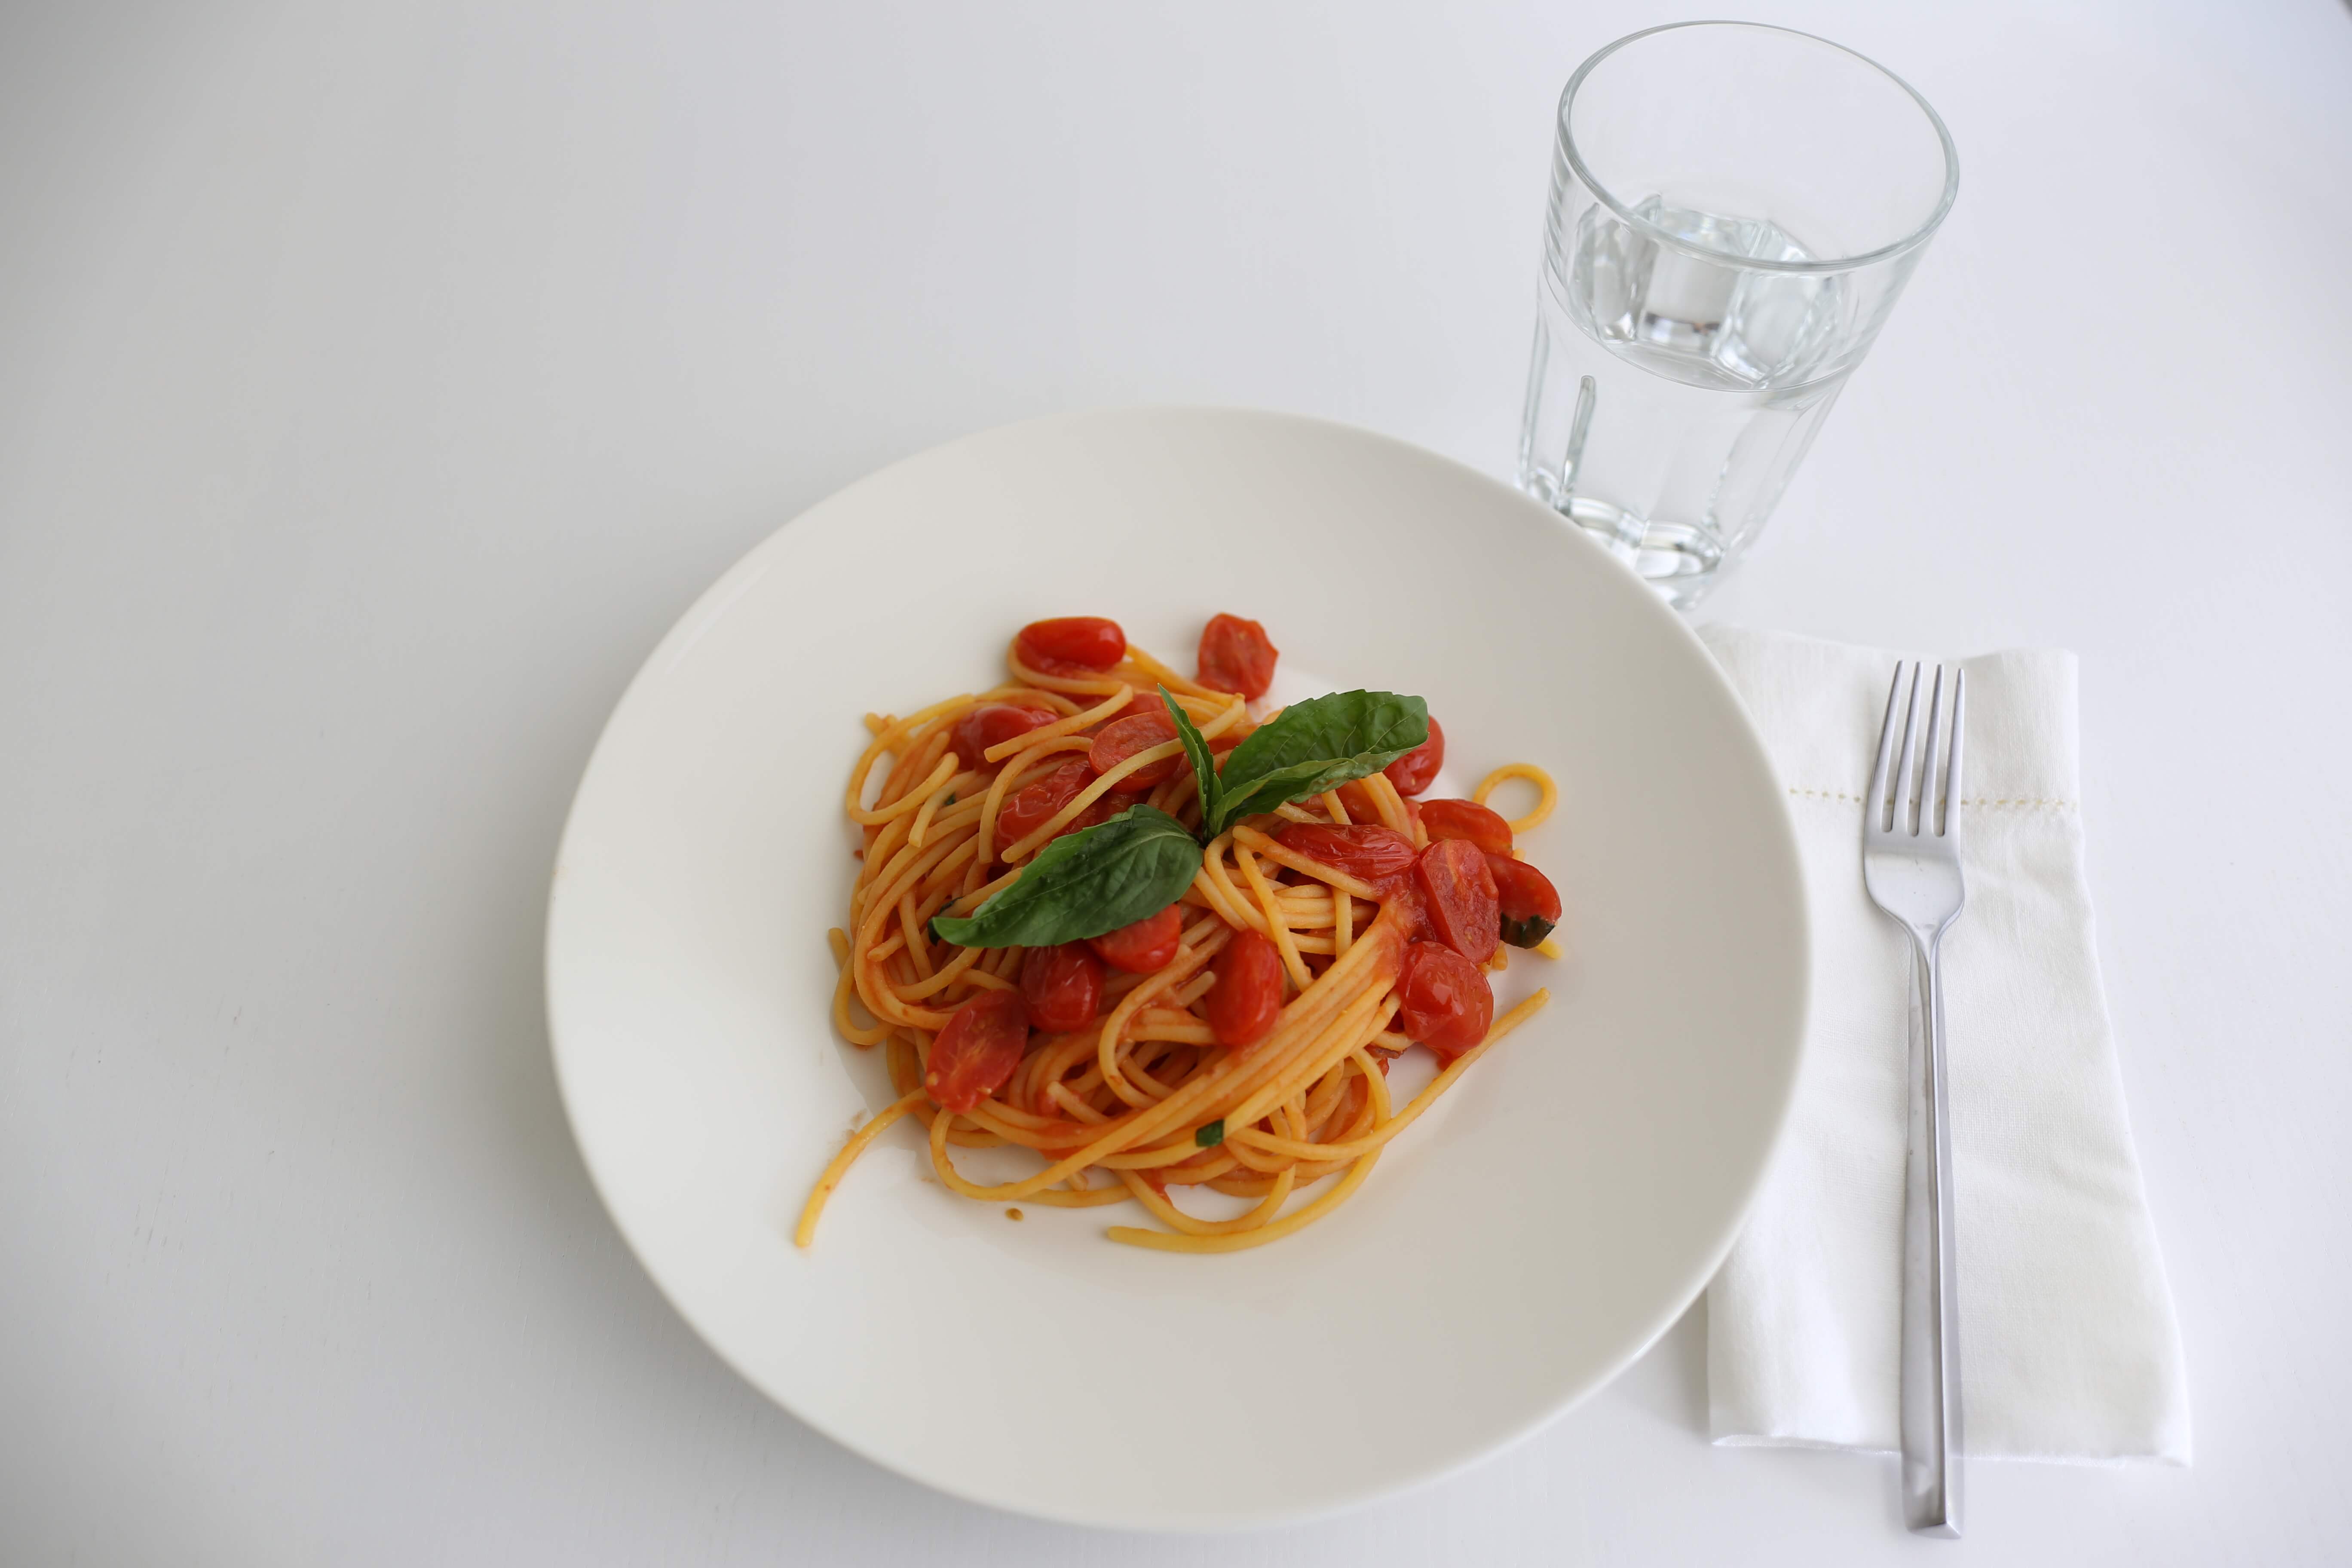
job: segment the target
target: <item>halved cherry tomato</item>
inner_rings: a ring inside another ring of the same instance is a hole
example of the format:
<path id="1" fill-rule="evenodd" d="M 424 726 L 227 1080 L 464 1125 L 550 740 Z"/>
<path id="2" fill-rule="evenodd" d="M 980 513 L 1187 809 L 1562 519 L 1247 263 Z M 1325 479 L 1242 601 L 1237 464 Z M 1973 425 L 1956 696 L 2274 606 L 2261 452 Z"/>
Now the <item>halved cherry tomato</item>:
<path id="1" fill-rule="evenodd" d="M 1397 988 L 1401 1003 L 1398 1018 L 1402 1032 L 1448 1063 L 1485 1039 L 1493 1016 L 1493 991 L 1486 974 L 1473 961 L 1437 942 L 1415 942 L 1407 950 Z"/>
<path id="2" fill-rule="evenodd" d="M 1128 643 L 1118 624 L 1104 617 L 1076 616 L 1042 620 L 1029 624 L 1017 635 L 1016 645 L 1023 662 L 1047 674 L 1085 677 L 1113 668 L 1124 656 Z"/>
<path id="3" fill-rule="evenodd" d="M 1270 687 L 1278 655 L 1260 623 L 1221 613 L 1209 621 L 1200 641 L 1197 660 L 1199 684 L 1216 689 L 1234 692 L 1252 700 L 1263 696 Z"/>
<path id="4" fill-rule="evenodd" d="M 1495 879 L 1484 852 L 1466 840 L 1436 841 L 1422 852 L 1414 867 L 1415 879 L 1425 898 L 1429 919 L 1440 941 L 1475 964 L 1490 960 L 1499 942 L 1498 897 Z"/>
<path id="5" fill-rule="evenodd" d="M 1037 1028 L 1057 1033 L 1075 1031 L 1091 1023 L 1098 1011 L 1105 977 L 1102 963 L 1084 942 L 1076 942 L 1026 950 L 1024 953 L 1019 983 L 1031 1023 Z"/>
<path id="6" fill-rule="evenodd" d="M 1376 887 L 1402 879 L 1412 867 L 1417 854 L 1411 841 L 1384 826 L 1371 823 L 1342 826 L 1295 823 L 1286 826 L 1276 837 L 1284 847 Z"/>
<path id="7" fill-rule="evenodd" d="M 1097 776 L 1107 773 L 1135 753 L 1176 739 L 1175 724 L 1164 710 L 1116 719 L 1096 734 L 1088 759 Z M 1169 756 L 1126 775 L 1112 786 L 1113 792 L 1138 792 L 1150 789 L 1171 775 L 1183 759 L 1180 756 Z"/>
<path id="8" fill-rule="evenodd" d="M 1000 808 L 995 835 L 996 846 L 1000 851 L 1027 837 L 1060 811 L 1092 781 L 1093 773 L 1086 760 L 1078 759 L 1064 763 L 1042 778 L 1012 793 Z"/>
<path id="9" fill-rule="evenodd" d="M 1399 908 L 1407 942 L 1441 941 L 1439 935 L 1428 914 L 1427 900 L 1412 879 L 1407 878 L 1383 891 L 1382 904 L 1384 909 L 1391 903 Z"/>
<path id="10" fill-rule="evenodd" d="M 992 990 L 982 992 L 958 1008 L 933 1041 L 923 1082 L 931 1099 L 945 1110 L 968 1112 L 1005 1083 L 1021 1063 L 1029 1033 L 1024 1001 L 1017 992 Z"/>
<path id="11" fill-rule="evenodd" d="M 1507 820 L 1485 805 L 1468 800 L 1441 799 L 1419 803 L 1425 833 L 1432 840 L 1463 839 L 1491 854 L 1508 856 L 1513 845 L 1513 835 Z"/>
<path id="12" fill-rule="evenodd" d="M 1182 919 L 1180 906 L 1172 903 L 1159 912 L 1112 931 L 1086 939 L 1096 953 L 1108 965 L 1131 973 L 1149 973 L 1164 967 L 1174 958 L 1181 941 Z"/>
<path id="13" fill-rule="evenodd" d="M 950 730 L 950 747 L 962 767 L 971 769 L 985 766 L 984 752 L 991 747 L 1053 721 L 1059 716 L 1049 710 L 1027 705 L 982 703 L 964 713 Z"/>
<path id="14" fill-rule="evenodd" d="M 1521 948 L 1534 948 L 1548 937 L 1559 921 L 1562 907 L 1558 892 L 1548 878 L 1533 866 L 1510 857 L 1488 854 L 1487 863 L 1497 888 L 1501 941 Z"/>
<path id="15" fill-rule="evenodd" d="M 1444 751 L 1444 732 L 1433 716 L 1428 722 L 1429 734 L 1425 742 L 1391 763 L 1383 771 L 1402 795 L 1417 795 L 1429 787 L 1443 764 Z"/>
<path id="16" fill-rule="evenodd" d="M 1283 986 L 1283 968 L 1279 953 L 1271 939 L 1255 930 L 1246 930 L 1234 936 L 1210 964 L 1216 978 L 1205 997 L 1205 1014 L 1215 1038 L 1221 1045 L 1238 1049 L 1255 1045 L 1272 1031 L 1280 1009 Z"/>

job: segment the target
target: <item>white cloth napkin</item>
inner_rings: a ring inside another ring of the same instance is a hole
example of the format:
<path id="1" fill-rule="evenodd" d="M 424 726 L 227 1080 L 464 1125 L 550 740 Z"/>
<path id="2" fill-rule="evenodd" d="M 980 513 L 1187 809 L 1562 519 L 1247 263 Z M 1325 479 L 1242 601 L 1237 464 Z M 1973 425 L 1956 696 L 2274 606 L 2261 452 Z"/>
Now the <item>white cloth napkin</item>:
<path id="1" fill-rule="evenodd" d="M 1974 1457 L 2188 1462 L 2190 1424 L 2179 1334 L 2129 1132 L 2113 1034 L 2104 1000 L 2084 873 L 2078 782 L 2076 660 L 2070 652 L 2035 649 L 1969 658 L 1963 857 L 1968 904 L 1945 942 L 1965 1447 Z M 1813 936 L 1811 1018 L 1790 1125 L 1748 1226 L 1708 1291 L 1710 1417 L 1716 1440 L 1885 1450 L 1897 1447 L 1900 1260 L 1906 1109 L 1907 938 L 1868 900 L 1860 871 L 1860 814 L 1896 655 L 1778 634 L 1707 626 L 1705 638 L 1759 727 L 1790 798 L 1807 880 Z"/>

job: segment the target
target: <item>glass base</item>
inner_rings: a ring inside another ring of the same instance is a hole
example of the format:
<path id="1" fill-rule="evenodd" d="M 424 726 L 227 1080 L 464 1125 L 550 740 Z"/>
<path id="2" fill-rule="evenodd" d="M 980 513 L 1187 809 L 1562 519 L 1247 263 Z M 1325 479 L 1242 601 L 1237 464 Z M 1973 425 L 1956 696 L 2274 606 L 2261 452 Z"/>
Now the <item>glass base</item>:
<path id="1" fill-rule="evenodd" d="M 1711 532 L 1700 526 L 1667 521 L 1647 521 L 1624 510 L 1590 498 L 1571 498 L 1563 505 L 1552 498 L 1543 497 L 1570 521 L 1601 542 L 1679 611 L 1690 611 L 1715 584 L 1726 564 L 1725 550 Z"/>

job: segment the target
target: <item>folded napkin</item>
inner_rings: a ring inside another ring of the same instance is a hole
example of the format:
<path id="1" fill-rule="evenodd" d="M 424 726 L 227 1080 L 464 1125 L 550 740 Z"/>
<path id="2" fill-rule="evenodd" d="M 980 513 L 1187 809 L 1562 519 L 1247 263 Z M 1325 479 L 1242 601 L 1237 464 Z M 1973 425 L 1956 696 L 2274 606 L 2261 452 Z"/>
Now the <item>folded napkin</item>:
<path id="1" fill-rule="evenodd" d="M 1969 658 L 1963 813 L 1967 909 L 1944 941 L 1966 1452 L 1979 1457 L 2188 1462 L 2190 1426 L 2179 1339 L 2130 1137 L 2112 1030 L 2103 997 L 2084 861 L 2078 782 L 2076 661 L 2069 652 L 2040 649 Z M 1707 1292 L 1712 1430 L 1717 1441 L 1895 1449 L 1910 973 L 1906 937 L 1868 900 L 1860 868 L 1860 816 L 1896 655 L 1777 634 L 1707 626 L 1705 639 L 1758 723 L 1790 800 L 1807 880 L 1813 942 L 1811 1023 L 1790 1123 L 1748 1226 Z"/>

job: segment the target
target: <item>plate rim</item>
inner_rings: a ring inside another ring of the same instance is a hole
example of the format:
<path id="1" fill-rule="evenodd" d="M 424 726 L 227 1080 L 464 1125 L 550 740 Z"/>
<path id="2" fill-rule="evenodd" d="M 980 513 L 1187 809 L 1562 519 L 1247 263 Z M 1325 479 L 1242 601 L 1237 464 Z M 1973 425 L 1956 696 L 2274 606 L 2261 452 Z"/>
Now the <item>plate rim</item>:
<path id="1" fill-rule="evenodd" d="M 1536 1414 L 1467 1452 L 1413 1475 L 1332 1490 L 1302 1507 L 1242 1507 L 1175 1518 L 1013 1505 L 873 1449 L 796 1406 L 757 1377 L 727 1349 L 655 1268 L 622 1214 L 578 1115 L 558 1016 L 557 984 L 559 918 L 567 900 L 565 874 L 588 789 L 620 725 L 648 687 L 766 567 L 765 559 L 792 528 L 808 516 L 916 465 L 1016 432 L 1102 422 L 1176 418 L 1304 428 L 1387 447 L 1410 460 L 1435 465 L 1559 524 L 1558 515 L 1525 492 L 1454 458 L 1386 433 L 1318 416 L 1232 405 L 1135 404 L 1065 410 L 992 426 L 903 455 L 810 501 L 741 552 L 684 608 L 636 666 L 603 722 L 568 803 L 552 864 L 542 929 L 541 981 L 551 1058 L 568 1131 L 604 1215 L 641 1270 L 705 1349 L 783 1414 L 868 1463 L 938 1492 L 997 1512 L 1071 1526 L 1158 1534 L 1222 1534 L 1314 1521 L 1439 1484 L 1515 1448 L 1608 1386 L 1658 1343 L 1698 1300 L 1744 1229 L 1787 1133 L 1807 1054 L 1812 998 L 1812 940 L 1809 893 L 1788 794 L 1756 721 L 1694 627 L 1636 577 L 1629 584 L 1644 607 L 1634 613 L 1665 624 L 1698 660 L 1737 719 L 1733 732 L 1774 784 L 1768 838 L 1793 894 L 1793 1044 L 1762 1151 L 1725 1228 L 1647 1332 Z M 1562 531 L 1613 571 L 1626 568 L 1580 529 Z"/>

